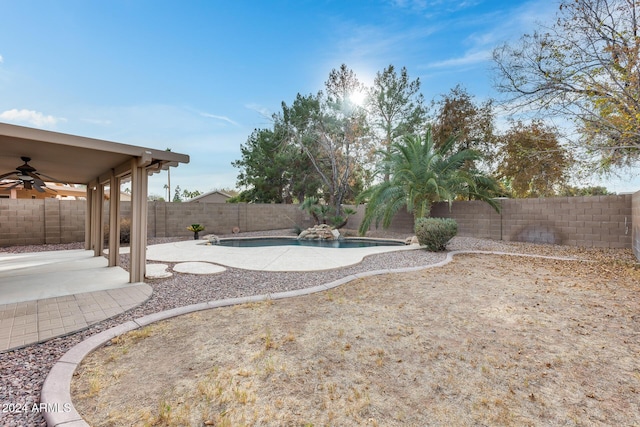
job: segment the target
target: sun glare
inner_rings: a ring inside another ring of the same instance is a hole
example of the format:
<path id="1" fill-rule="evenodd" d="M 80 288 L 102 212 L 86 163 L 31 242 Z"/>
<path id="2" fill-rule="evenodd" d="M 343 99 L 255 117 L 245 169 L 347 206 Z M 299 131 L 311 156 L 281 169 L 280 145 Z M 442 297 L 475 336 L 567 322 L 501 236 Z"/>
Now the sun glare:
<path id="1" fill-rule="evenodd" d="M 362 91 L 358 91 L 351 93 L 350 98 L 351 102 L 359 106 L 363 106 L 365 102 L 367 94 L 364 90 L 360 90 Z"/>

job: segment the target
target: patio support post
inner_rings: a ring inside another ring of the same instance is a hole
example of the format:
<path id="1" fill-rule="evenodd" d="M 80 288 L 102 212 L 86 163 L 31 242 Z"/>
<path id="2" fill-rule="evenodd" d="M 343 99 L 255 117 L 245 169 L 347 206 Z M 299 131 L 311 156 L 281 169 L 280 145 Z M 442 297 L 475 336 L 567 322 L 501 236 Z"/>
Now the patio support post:
<path id="1" fill-rule="evenodd" d="M 86 193 L 85 221 L 85 250 L 92 250 L 92 237 L 93 239 L 91 223 L 92 225 L 93 195 L 93 189 L 91 185 L 87 184 Z"/>
<path id="2" fill-rule="evenodd" d="M 146 263 L 147 223 L 147 196 L 148 176 L 145 166 L 140 166 L 141 158 L 132 159 L 131 175 L 132 197 L 131 239 L 130 264 L 130 282 L 143 282 L 145 277 Z"/>
<path id="3" fill-rule="evenodd" d="M 120 187 L 121 179 L 112 173 L 109 181 L 110 193 L 109 216 L 109 266 L 111 267 L 119 265 L 120 233 Z"/>
<path id="4" fill-rule="evenodd" d="M 92 218 L 91 224 L 92 228 L 92 248 L 94 252 L 94 256 L 103 256 L 104 236 L 104 216 L 103 212 L 104 208 L 104 195 L 105 193 L 103 184 L 97 184 L 93 192 L 92 203 L 93 201 Z"/>

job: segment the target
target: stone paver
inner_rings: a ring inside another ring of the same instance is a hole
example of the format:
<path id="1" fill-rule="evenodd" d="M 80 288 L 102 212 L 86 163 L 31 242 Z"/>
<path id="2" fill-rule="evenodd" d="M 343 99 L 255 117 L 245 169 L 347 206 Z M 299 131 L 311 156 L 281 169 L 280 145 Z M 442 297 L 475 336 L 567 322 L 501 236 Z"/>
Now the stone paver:
<path id="1" fill-rule="evenodd" d="M 148 279 L 153 279 L 168 278 L 173 275 L 168 269 L 168 264 L 146 264 L 146 270 L 145 277 Z"/>
<path id="2" fill-rule="evenodd" d="M 25 302 L 4 304 L 0 304 L 0 351 L 20 347 L 80 330 L 101 321 L 130 309 L 146 301 L 151 295 L 152 289 L 148 284 L 138 283 L 130 286 L 101 291 L 90 292 Z"/>
<path id="3" fill-rule="evenodd" d="M 221 266 L 206 262 L 185 262 L 176 264 L 173 268 L 174 272 L 184 273 L 204 275 L 220 273 L 226 271 L 226 268 Z"/>

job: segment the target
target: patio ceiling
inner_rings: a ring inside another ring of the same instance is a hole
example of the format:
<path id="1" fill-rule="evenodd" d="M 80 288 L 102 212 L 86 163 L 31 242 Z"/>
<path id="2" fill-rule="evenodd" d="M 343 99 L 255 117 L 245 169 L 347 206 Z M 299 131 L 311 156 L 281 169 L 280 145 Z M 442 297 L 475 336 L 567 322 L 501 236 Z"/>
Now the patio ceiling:
<path id="1" fill-rule="evenodd" d="M 189 163 L 189 156 L 178 153 L 66 134 L 0 123 L 0 175 L 14 170 L 23 163 L 20 158 L 24 156 L 32 158 L 29 163 L 40 173 L 57 179 L 62 182 L 73 184 L 88 184 L 100 177 L 109 176 L 113 170 L 124 169 L 133 157 L 143 159 L 147 166 L 152 166 L 148 170 L 152 172 L 182 163 Z"/>

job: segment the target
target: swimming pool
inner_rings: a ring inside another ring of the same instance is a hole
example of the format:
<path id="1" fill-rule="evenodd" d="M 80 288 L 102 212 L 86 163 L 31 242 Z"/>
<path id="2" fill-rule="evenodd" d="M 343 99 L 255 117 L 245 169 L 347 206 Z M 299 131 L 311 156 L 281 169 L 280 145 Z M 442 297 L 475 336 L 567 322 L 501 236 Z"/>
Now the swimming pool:
<path id="1" fill-rule="evenodd" d="M 386 240 L 364 239 L 350 238 L 338 240 L 311 240 L 281 237 L 268 237 L 266 238 L 252 238 L 230 239 L 222 239 L 213 245 L 231 247 L 257 247 L 280 246 L 305 246 L 335 248 L 356 248 L 382 246 L 405 246 L 404 242 L 396 240 Z"/>

